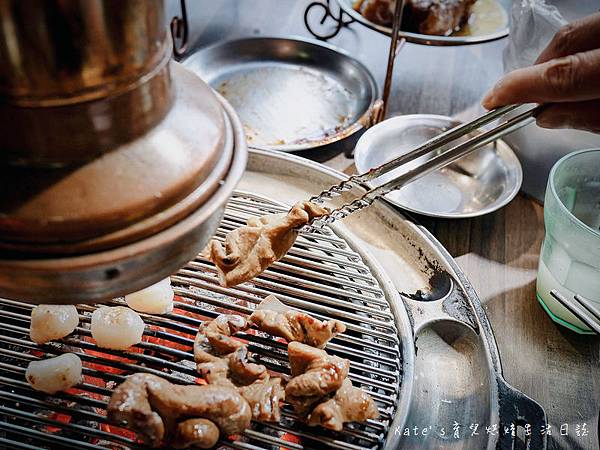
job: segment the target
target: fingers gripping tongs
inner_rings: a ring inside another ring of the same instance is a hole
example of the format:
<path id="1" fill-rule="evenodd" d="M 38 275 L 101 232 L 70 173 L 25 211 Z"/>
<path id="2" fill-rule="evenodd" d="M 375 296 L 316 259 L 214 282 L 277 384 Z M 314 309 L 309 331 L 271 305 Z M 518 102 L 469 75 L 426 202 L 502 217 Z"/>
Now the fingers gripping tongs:
<path id="1" fill-rule="evenodd" d="M 331 211 L 327 215 L 313 219 L 312 225 L 319 227 L 345 217 L 352 213 L 372 204 L 374 200 L 402 187 L 411 182 L 452 163 L 464 156 L 532 122 L 537 114 L 541 111 L 542 105 L 538 105 L 518 114 L 489 130 L 481 132 L 465 141 L 454 146 L 440 154 L 434 156 L 422 164 L 379 186 L 369 190 L 361 196 Z M 476 131 L 481 127 L 501 117 L 518 109 L 522 105 L 510 105 L 493 110 L 470 122 L 451 129 L 429 140 L 419 147 L 407 153 L 365 173 L 352 176 L 311 198 L 311 202 L 322 203 L 326 200 L 340 195 L 364 183 L 371 181 L 427 154 L 434 152 L 451 143 Z"/>

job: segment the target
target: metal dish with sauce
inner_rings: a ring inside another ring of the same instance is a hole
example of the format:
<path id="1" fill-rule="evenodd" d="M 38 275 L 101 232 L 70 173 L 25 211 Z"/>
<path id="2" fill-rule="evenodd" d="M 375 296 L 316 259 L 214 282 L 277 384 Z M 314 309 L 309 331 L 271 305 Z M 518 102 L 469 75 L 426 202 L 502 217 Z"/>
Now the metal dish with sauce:
<path id="1" fill-rule="evenodd" d="M 305 150 L 334 143 L 352 135 L 370 123 L 376 105 L 377 86 L 368 68 L 344 51 L 324 43 L 298 38 L 256 37 L 218 43 L 194 53 L 183 62 L 185 66 L 197 74 L 231 103 L 243 123 L 249 147 L 266 150 L 292 151 Z"/>
<path id="2" fill-rule="evenodd" d="M 447 36 L 428 35 L 400 30 L 399 36 L 409 42 L 419 44 L 442 46 L 449 46 L 484 43 L 506 37 L 509 33 L 509 13 L 512 2 L 511 0 L 477 0 L 472 8 L 470 20 L 457 31 Z M 373 30 L 388 36 L 392 35 L 392 27 L 378 24 L 367 19 L 355 9 L 356 0 L 336 0 L 341 9 L 353 19 Z"/>

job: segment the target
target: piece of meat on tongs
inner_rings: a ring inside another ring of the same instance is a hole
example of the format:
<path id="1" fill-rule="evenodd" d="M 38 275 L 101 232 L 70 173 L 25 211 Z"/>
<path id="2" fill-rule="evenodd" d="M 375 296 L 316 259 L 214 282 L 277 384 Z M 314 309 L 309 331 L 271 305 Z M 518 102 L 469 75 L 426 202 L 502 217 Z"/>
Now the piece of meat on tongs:
<path id="1" fill-rule="evenodd" d="M 361 389 L 353 386 L 349 379 L 345 379 L 340 389 L 339 388 L 333 397 L 317 405 L 308 416 L 308 426 L 319 426 L 337 431 L 341 431 L 345 422 L 363 422 L 369 419 L 374 419 L 379 417 L 379 411 L 372 397 Z"/>
<path id="2" fill-rule="evenodd" d="M 326 351 L 297 342 L 291 342 L 288 346 L 288 355 L 290 363 L 292 378 L 288 381 L 285 391 L 287 400 L 294 408 L 297 414 L 305 416 L 312 408 L 316 404 L 326 396 L 340 388 L 349 371 L 349 360 L 330 355 Z"/>
<path id="3" fill-rule="evenodd" d="M 205 422 L 199 423 L 187 422 L 191 419 L 205 419 L 215 425 L 223 434 L 228 435 L 242 432 L 251 424 L 251 411 L 247 402 L 235 389 L 222 386 L 200 385 L 175 385 L 158 376 L 144 373 L 138 373 L 128 377 L 113 393 L 107 407 L 108 420 L 118 423 L 127 422 L 127 427 L 135 431 L 145 444 L 151 447 L 158 447 L 162 442 L 167 443 L 174 441 L 179 448 L 184 448 L 198 441 L 207 448 L 214 446 L 218 437 L 214 427 Z M 198 425 L 194 433 L 190 432 L 189 426 Z M 186 437 L 194 442 L 182 441 Z"/>
<path id="4" fill-rule="evenodd" d="M 270 334 L 284 338 L 289 342 L 296 341 L 319 348 L 323 348 L 334 336 L 345 331 L 346 327 L 342 322 L 335 320 L 321 321 L 305 313 L 290 308 L 282 303 L 273 295 L 269 295 L 262 301 L 248 319 L 248 323 L 255 326 L 261 330 Z"/>
<path id="5" fill-rule="evenodd" d="M 218 240 L 212 240 L 201 254 L 214 263 L 217 268 L 220 284 L 224 286 L 233 286 L 252 279 L 267 269 L 269 265 L 283 257 L 293 245 L 297 237 L 298 229 L 314 218 L 320 217 L 328 213 L 326 209 L 310 202 L 304 201 L 293 206 L 288 213 L 280 214 L 274 214 L 249 218 L 246 225 L 236 229 L 227 234 L 224 247 Z"/>
<path id="6" fill-rule="evenodd" d="M 280 403 L 285 397 L 285 392 L 281 384 L 281 378 L 271 378 L 265 366 L 251 362 L 249 353 L 245 344 L 231 336 L 235 333 L 247 329 L 247 324 L 244 318 L 234 315 L 221 315 L 212 321 L 204 322 L 199 328 L 194 345 L 194 352 L 198 373 L 210 384 L 236 389 L 247 401 L 252 412 L 253 419 L 265 422 L 276 422 L 280 420 Z"/>

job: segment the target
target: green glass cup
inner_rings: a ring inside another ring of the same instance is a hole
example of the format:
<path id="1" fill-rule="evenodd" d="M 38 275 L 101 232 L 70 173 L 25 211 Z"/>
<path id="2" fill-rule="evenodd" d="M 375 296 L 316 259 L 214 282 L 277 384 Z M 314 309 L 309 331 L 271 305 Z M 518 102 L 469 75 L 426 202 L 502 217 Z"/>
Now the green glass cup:
<path id="1" fill-rule="evenodd" d="M 600 149 L 589 149 L 568 154 L 556 163 L 550 173 L 545 195 L 544 216 L 546 234 L 542 247 L 538 273 L 536 294 L 539 302 L 554 321 L 578 333 L 593 333 L 590 329 L 566 308 L 550 295 L 550 291 L 556 289 L 568 302 L 577 293 L 600 307 Z"/>

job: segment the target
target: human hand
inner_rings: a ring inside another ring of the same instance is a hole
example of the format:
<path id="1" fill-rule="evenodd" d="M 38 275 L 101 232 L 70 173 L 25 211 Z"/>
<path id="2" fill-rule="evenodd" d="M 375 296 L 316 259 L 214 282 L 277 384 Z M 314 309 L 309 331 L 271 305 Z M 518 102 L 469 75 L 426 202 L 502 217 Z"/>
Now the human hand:
<path id="1" fill-rule="evenodd" d="M 562 28 L 542 52 L 533 66 L 519 69 L 505 75 L 485 96 L 482 103 L 485 108 L 490 109 L 510 104 L 531 103 L 548 104 L 537 117 L 538 125 L 545 128 L 576 128 L 600 133 L 600 13 L 595 13 Z"/>

